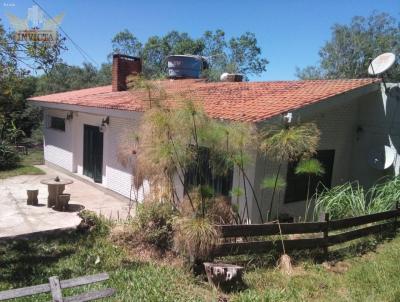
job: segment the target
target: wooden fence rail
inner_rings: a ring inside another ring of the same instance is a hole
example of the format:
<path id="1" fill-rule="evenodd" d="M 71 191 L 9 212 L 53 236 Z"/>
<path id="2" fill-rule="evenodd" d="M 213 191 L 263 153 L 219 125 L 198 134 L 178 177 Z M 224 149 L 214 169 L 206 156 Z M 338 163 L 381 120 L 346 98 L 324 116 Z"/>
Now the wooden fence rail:
<path id="1" fill-rule="evenodd" d="M 0 292 L 0 301 L 34 295 L 37 294 L 51 292 L 53 302 L 77 302 L 90 301 L 111 296 L 115 293 L 115 289 L 110 288 L 89 292 L 70 297 L 63 297 L 62 293 L 62 289 L 75 287 L 94 283 L 104 281 L 109 279 L 109 275 L 106 273 L 86 276 L 65 280 L 59 280 L 58 276 L 49 277 L 49 283 L 32 286 L 28 287 L 9 290 Z"/>
<path id="2" fill-rule="evenodd" d="M 280 239 L 272 240 L 251 240 L 251 237 L 280 235 L 281 228 L 282 235 L 299 234 L 315 234 L 315 238 L 299 239 L 284 239 L 283 242 L 286 251 L 321 248 L 327 253 L 329 246 L 349 241 L 374 234 L 378 234 L 397 229 L 397 219 L 400 215 L 400 209 L 397 202 L 395 209 L 379 213 L 355 217 L 336 220 L 329 220 L 329 214 L 325 215 L 325 221 L 319 222 L 293 223 L 280 223 L 280 229 L 278 223 L 242 225 L 220 225 L 218 226 L 222 239 L 233 238 L 231 239 L 240 238 L 240 240 L 235 240 L 221 243 L 216 246 L 213 253 L 214 256 L 220 256 L 235 255 L 251 253 L 264 253 L 270 250 L 282 251 L 282 243 Z M 353 230 L 345 230 L 345 229 L 362 226 L 364 227 Z M 335 234 L 328 234 L 334 230 Z M 342 233 L 336 232 L 344 229 Z"/>

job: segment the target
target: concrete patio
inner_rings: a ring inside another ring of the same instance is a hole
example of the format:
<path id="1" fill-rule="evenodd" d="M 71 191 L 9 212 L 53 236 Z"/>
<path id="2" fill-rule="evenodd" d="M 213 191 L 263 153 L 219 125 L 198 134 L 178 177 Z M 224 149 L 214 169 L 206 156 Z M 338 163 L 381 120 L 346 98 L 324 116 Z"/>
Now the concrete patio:
<path id="1" fill-rule="evenodd" d="M 46 175 L 24 175 L 0 180 L 0 237 L 20 235 L 29 233 L 77 226 L 81 220 L 78 216 L 79 211 L 84 208 L 114 219 L 118 218 L 123 219 L 127 217 L 128 209 L 128 200 L 101 188 L 46 166 L 37 166 L 46 172 Z M 56 177 L 73 179 L 73 184 L 66 186 L 65 192 L 71 194 L 70 207 L 67 212 L 59 212 L 47 207 L 47 200 L 48 190 L 46 185 L 39 183 L 43 179 Z M 26 203 L 27 196 L 26 189 L 39 189 L 39 206 L 28 206 Z"/>

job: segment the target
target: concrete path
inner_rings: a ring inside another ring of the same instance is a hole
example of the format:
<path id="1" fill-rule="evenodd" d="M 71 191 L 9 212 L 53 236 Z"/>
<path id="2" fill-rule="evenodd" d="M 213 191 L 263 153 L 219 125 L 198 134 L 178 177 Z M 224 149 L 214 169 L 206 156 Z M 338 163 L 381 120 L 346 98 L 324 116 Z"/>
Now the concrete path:
<path id="1" fill-rule="evenodd" d="M 26 175 L 8 178 L 9 179 L 0 179 L 0 237 L 11 236 L 61 228 L 73 227 L 79 224 L 80 220 L 77 214 L 83 208 L 94 211 L 98 213 L 114 219 L 119 218 L 126 218 L 128 211 L 128 201 L 122 198 L 119 198 L 82 181 L 50 168 L 46 166 L 37 166 L 46 172 L 46 175 Z M 42 179 L 53 178 L 58 175 L 61 179 L 72 179 L 74 183 L 66 186 L 65 192 L 71 194 L 70 208 L 68 212 L 59 212 L 47 207 L 47 186 L 39 183 Z M 27 196 L 26 189 L 39 189 L 39 206 L 28 206 L 26 203 Z"/>

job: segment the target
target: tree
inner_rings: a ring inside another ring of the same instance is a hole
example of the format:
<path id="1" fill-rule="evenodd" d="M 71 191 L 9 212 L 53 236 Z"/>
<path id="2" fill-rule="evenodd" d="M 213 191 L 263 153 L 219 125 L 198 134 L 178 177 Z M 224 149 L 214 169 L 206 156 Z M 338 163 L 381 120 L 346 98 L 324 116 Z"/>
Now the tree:
<path id="1" fill-rule="evenodd" d="M 59 63 L 49 72 L 37 78 L 37 85 L 35 93 L 37 95 L 43 95 L 47 94 L 93 87 L 104 85 L 109 85 L 111 82 L 111 64 L 103 63 L 100 69 L 98 69 L 90 63 L 84 63 L 82 67 L 68 65 L 64 63 Z"/>
<path id="2" fill-rule="evenodd" d="M 266 66 L 268 63 L 267 59 L 260 57 L 261 53 L 261 49 L 257 45 L 257 40 L 254 33 L 247 32 L 239 37 L 235 38 L 231 38 L 229 42 L 229 57 L 228 64 L 235 66 L 236 72 L 244 74 L 245 76 L 252 75 L 258 75 L 265 71 L 266 71 Z"/>
<path id="3" fill-rule="evenodd" d="M 9 75 L 19 73 L 28 73 L 31 69 L 42 70 L 47 73 L 52 67 L 60 61 L 60 55 L 63 50 L 66 50 L 65 43 L 65 38 L 58 35 L 54 43 L 43 42 L 39 41 L 17 41 L 14 37 L 14 32 L 6 32 L 0 20 L 0 77 L 3 78 Z"/>
<path id="4" fill-rule="evenodd" d="M 378 55 L 385 52 L 392 52 L 396 54 L 400 53 L 400 25 L 397 20 L 386 13 L 374 13 L 367 18 L 359 16 L 353 17 L 349 25 L 345 25 L 335 24 L 332 28 L 332 38 L 319 50 L 320 62 L 319 66 L 309 66 L 303 69 L 297 69 L 296 74 L 300 79 L 330 78 L 361 78 L 369 76 L 367 70 L 371 60 Z M 400 60 L 398 56 L 397 63 L 388 71 L 388 78 L 392 81 L 400 82 Z"/>
<path id="5" fill-rule="evenodd" d="M 201 38 L 191 38 L 188 33 L 175 31 L 171 31 L 164 36 L 150 36 L 140 51 L 143 62 L 143 71 L 145 76 L 149 78 L 157 78 L 165 76 L 167 67 L 166 59 L 169 55 L 186 54 L 203 56 L 207 58 L 210 66 L 210 68 L 202 75 L 211 80 L 219 80 L 220 75 L 224 72 L 234 72 L 243 73 L 247 80 L 249 75 L 259 75 L 266 70 L 267 60 L 261 56 L 261 50 L 257 43 L 257 39 L 253 33 L 247 32 L 238 37 L 233 37 L 228 41 L 226 41 L 225 33 L 221 30 L 214 31 L 206 31 Z M 131 48 L 138 49 L 142 44 L 128 31 L 126 30 L 117 34 L 112 41 L 114 52 L 122 52 L 126 54 L 132 53 Z"/>
<path id="6" fill-rule="evenodd" d="M 57 64 L 60 62 L 60 57 L 61 51 L 65 49 L 65 39 L 60 36 L 58 36 L 54 44 L 37 41 L 33 42 L 27 41 L 21 42 L 14 39 L 13 32 L 6 32 L 3 27 L 0 19 L 0 141 L 8 140 L 14 143 L 21 138 L 24 134 L 29 135 L 32 129 L 39 124 L 39 111 L 27 105 L 26 98 L 30 96 L 34 93 L 37 80 L 29 75 L 32 70 L 41 70 L 47 73 Z"/>
<path id="7" fill-rule="evenodd" d="M 122 54 L 132 56 L 141 56 L 142 50 L 143 45 L 142 44 L 129 30 L 125 29 L 114 36 L 112 40 L 112 45 L 113 53 L 116 54 Z"/>

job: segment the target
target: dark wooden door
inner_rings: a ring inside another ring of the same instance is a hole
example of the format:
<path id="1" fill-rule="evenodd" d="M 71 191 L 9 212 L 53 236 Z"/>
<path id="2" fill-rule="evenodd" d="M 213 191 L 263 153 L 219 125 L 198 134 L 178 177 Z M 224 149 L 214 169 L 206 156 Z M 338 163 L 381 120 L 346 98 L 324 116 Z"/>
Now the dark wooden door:
<path id="1" fill-rule="evenodd" d="M 103 133 L 99 131 L 99 127 L 88 125 L 84 125 L 83 163 L 83 174 L 91 178 L 96 182 L 101 183 L 102 181 L 103 152 Z"/>

